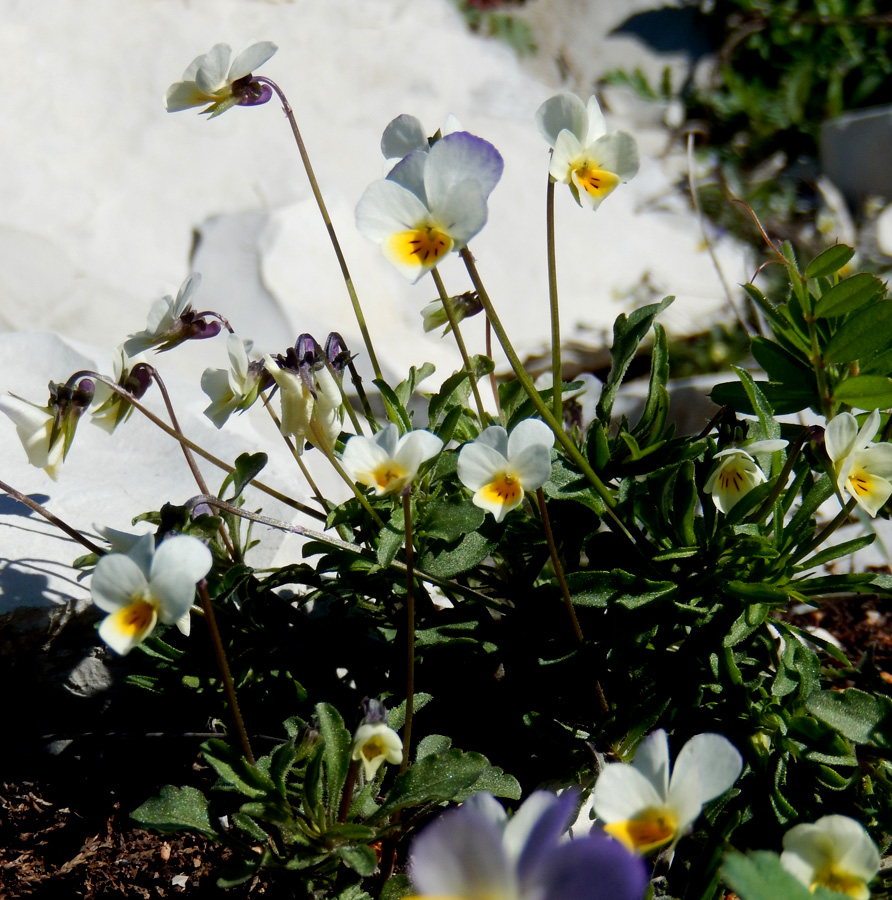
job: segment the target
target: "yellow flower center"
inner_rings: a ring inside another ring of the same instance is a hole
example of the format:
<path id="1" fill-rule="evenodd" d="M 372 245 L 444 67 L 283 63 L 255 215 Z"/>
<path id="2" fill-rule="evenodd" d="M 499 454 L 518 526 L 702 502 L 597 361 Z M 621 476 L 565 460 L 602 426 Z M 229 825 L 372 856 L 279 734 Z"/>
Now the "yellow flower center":
<path id="1" fill-rule="evenodd" d="M 630 850 L 647 853 L 665 844 L 675 836 L 677 825 L 677 818 L 669 809 L 650 807 L 631 820 L 609 823 L 603 829 L 622 843 Z"/>
<path id="2" fill-rule="evenodd" d="M 872 478 L 863 468 L 854 466 L 848 478 L 848 485 L 852 493 L 862 497 L 870 495 Z"/>
<path id="3" fill-rule="evenodd" d="M 390 459 L 372 472 L 371 476 L 378 488 L 382 491 L 386 490 L 391 484 L 391 483 L 404 478 L 406 474 L 406 470 Z"/>
<path id="4" fill-rule="evenodd" d="M 453 240 L 444 232 L 431 225 L 425 225 L 414 229 L 392 235 L 388 240 L 390 252 L 396 260 L 405 265 L 411 265 L 420 264 L 428 268 L 436 265 L 442 257 L 450 252 L 454 244 Z"/>
<path id="5" fill-rule="evenodd" d="M 523 495 L 523 489 L 518 479 L 509 473 L 505 472 L 497 475 L 493 481 L 483 487 L 483 496 L 489 501 L 508 505 L 517 503 Z"/>
<path id="6" fill-rule="evenodd" d="M 620 182 L 619 177 L 613 173 L 597 167 L 596 163 L 592 161 L 586 161 L 573 169 L 573 173 L 578 186 L 585 190 L 591 196 L 597 198 L 603 198 L 615 189 Z"/>
<path id="7" fill-rule="evenodd" d="M 370 761 L 385 754 L 387 749 L 381 737 L 376 735 L 368 739 L 362 746 L 360 751 L 362 755 L 366 760 Z"/>
<path id="8" fill-rule="evenodd" d="M 810 887 L 812 893 L 820 886 L 846 895 L 857 900 L 869 897 L 869 893 L 863 880 L 846 872 L 836 869 L 831 865 L 816 872 L 815 878 Z"/>
<path id="9" fill-rule="evenodd" d="M 732 464 L 725 467 L 719 472 L 718 477 L 719 486 L 722 491 L 729 492 L 740 492 L 744 483 L 744 474 L 741 469 Z"/>
<path id="10" fill-rule="evenodd" d="M 150 602 L 140 599 L 133 602 L 123 610 L 119 620 L 120 628 L 131 637 L 141 634 L 150 626 L 156 609 Z"/>

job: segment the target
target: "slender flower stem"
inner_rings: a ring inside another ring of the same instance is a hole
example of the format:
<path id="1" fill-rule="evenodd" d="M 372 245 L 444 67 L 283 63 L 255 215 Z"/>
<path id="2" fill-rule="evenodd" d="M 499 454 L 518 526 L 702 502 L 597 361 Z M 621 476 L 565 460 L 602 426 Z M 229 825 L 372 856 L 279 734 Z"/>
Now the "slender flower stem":
<path id="1" fill-rule="evenodd" d="M 219 670 L 223 681 L 224 691 L 227 697 L 234 723 L 244 755 L 250 764 L 254 766 L 255 760 L 236 696 L 235 689 L 210 597 L 208 592 L 206 580 L 202 580 L 198 585 L 200 604 L 205 616 Z"/>
<path id="2" fill-rule="evenodd" d="M 335 231 L 325 204 L 291 106 L 283 92 L 275 82 L 264 76 L 257 76 L 253 80 L 269 85 L 277 94 L 290 125 L 313 193 L 336 255 L 351 301 L 353 308 L 376 378 L 379 379 L 383 377 L 366 324 L 363 312 Z"/>
<path id="3" fill-rule="evenodd" d="M 351 374 L 351 379 L 355 387 L 366 418 L 373 432 L 379 430 L 379 426 L 364 389 L 362 385 L 362 378 L 359 374 L 351 357 L 347 364 Z"/>
<path id="4" fill-rule="evenodd" d="M 405 721 L 403 732 L 403 757 L 400 768 L 401 774 L 407 770 L 410 758 L 411 738 L 414 710 L 415 652 L 415 610 L 414 587 L 414 559 L 411 510 L 411 489 L 407 488 L 403 494 L 404 527 L 405 532 L 406 586 L 407 634 L 407 667 Z"/>
<path id="5" fill-rule="evenodd" d="M 65 522 L 28 496 L 21 493 L 4 482 L 0 480 L 0 490 L 22 503 L 43 517 L 52 524 L 81 544 L 90 551 L 100 556 L 104 555 L 106 551 L 98 546 Z"/>
<path id="6" fill-rule="evenodd" d="M 72 376 L 69 382 L 83 376 L 102 382 L 117 394 L 125 399 L 137 410 L 160 429 L 196 454 L 229 474 L 235 472 L 235 467 L 228 464 L 208 452 L 178 432 L 149 410 L 128 391 L 107 377 L 95 372 L 81 371 Z M 324 521 L 326 515 L 291 498 L 257 480 L 249 482 L 258 490 L 311 517 Z"/>
<path id="7" fill-rule="evenodd" d="M 152 366 L 147 366 L 150 375 L 157 385 L 161 394 L 173 428 L 179 436 L 183 436 L 182 430 L 179 425 L 170 397 L 165 385 L 158 372 Z M 206 494 L 211 493 L 199 469 L 190 449 L 184 444 L 180 443 L 186 461 L 200 490 Z M 222 520 L 219 529 L 220 536 L 231 558 L 236 556 L 233 544 Z"/>
<path id="8" fill-rule="evenodd" d="M 496 376 L 494 367 L 489 374 L 489 379 L 499 420 L 502 426 L 506 424 L 500 401 Z M 492 326 L 488 315 L 486 315 L 485 334 L 485 342 L 486 354 L 489 359 L 493 361 L 492 344 Z"/>
<path id="9" fill-rule="evenodd" d="M 353 409 L 343 385 L 342 380 L 337 374 L 332 364 L 326 360 L 326 366 L 338 386 L 341 396 L 343 405 L 357 434 L 363 435 L 364 433 L 355 410 Z"/>
<path id="10" fill-rule="evenodd" d="M 554 539 L 543 490 L 540 486 L 536 493 L 543 529 L 554 569 L 576 639 L 581 644 L 584 639 L 582 631 L 577 618 Z"/>
<path id="11" fill-rule="evenodd" d="M 546 204 L 546 222 L 547 262 L 551 319 L 552 365 L 552 383 L 553 387 L 552 408 L 554 417 L 559 423 L 563 423 L 562 389 L 561 391 L 562 378 L 560 320 L 557 281 L 554 217 L 554 178 L 549 174 L 547 183 Z"/>
<path id="12" fill-rule="evenodd" d="M 430 271 L 449 321 L 453 333 L 465 368 L 476 404 L 481 425 L 485 423 L 485 414 L 478 388 L 477 381 L 464 341 L 459 328 L 459 323 L 454 310 L 451 299 L 446 291 L 442 280 L 436 267 L 433 267 Z"/>

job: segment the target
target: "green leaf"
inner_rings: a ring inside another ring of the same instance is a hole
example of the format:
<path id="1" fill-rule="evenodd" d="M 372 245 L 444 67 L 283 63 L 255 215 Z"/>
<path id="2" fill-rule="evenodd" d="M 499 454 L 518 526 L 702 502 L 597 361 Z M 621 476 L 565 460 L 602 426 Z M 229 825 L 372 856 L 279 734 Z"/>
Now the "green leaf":
<path id="1" fill-rule="evenodd" d="M 734 852 L 728 854 L 725 858 L 721 871 L 722 878 L 738 895 L 743 900 L 814 900 L 815 895 L 782 867 L 779 856 L 769 851 L 756 851 L 747 856 Z"/>
<path id="2" fill-rule="evenodd" d="M 393 511 L 389 520 L 380 531 L 378 545 L 376 549 L 376 558 L 379 565 L 383 568 L 388 567 L 403 546 L 405 541 L 404 510 L 402 506 L 397 506 Z"/>
<path id="3" fill-rule="evenodd" d="M 756 337 L 752 339 L 751 350 L 753 356 L 766 373 L 771 383 L 776 383 L 796 388 L 801 386 L 805 382 L 811 386 L 815 381 L 815 377 L 811 367 L 788 350 L 777 343 L 761 337 Z"/>
<path id="4" fill-rule="evenodd" d="M 253 454 L 243 453 L 235 460 L 234 471 L 226 478 L 231 480 L 233 491 L 233 499 L 239 497 L 248 483 L 258 476 L 268 462 L 268 455 L 262 452 Z"/>
<path id="5" fill-rule="evenodd" d="M 374 850 L 368 846 L 337 846 L 335 850 L 336 855 L 340 857 L 347 866 L 362 876 L 368 876 L 374 873 L 378 866 L 378 859 Z"/>
<path id="6" fill-rule="evenodd" d="M 604 571 L 571 573 L 567 577 L 567 582 L 573 603 L 582 606 L 605 607 L 609 605 L 619 605 L 629 609 L 635 609 L 657 601 L 666 599 L 677 590 L 677 585 L 671 581 L 654 582 L 617 569 L 609 572 Z"/>
<path id="7" fill-rule="evenodd" d="M 809 263 L 806 269 L 806 277 L 812 279 L 833 274 L 842 269 L 852 258 L 855 252 L 853 248 L 843 244 L 837 244 L 825 250 Z"/>
<path id="8" fill-rule="evenodd" d="M 458 371 L 444 381 L 439 392 L 430 398 L 428 413 L 429 426 L 433 426 L 438 422 L 441 416 L 455 406 L 462 407 L 466 405 L 470 392 L 470 386 L 467 371 Z"/>
<path id="9" fill-rule="evenodd" d="M 380 900 L 401 900 L 414 894 L 415 891 L 407 875 L 393 875 L 385 884 L 380 895 Z"/>
<path id="10" fill-rule="evenodd" d="M 418 743 L 415 756 L 416 762 L 426 756 L 447 751 L 451 748 L 452 739 L 443 735 L 433 734 L 425 737 Z"/>
<path id="11" fill-rule="evenodd" d="M 473 532 L 465 535 L 456 545 L 430 546 L 420 558 L 418 567 L 426 572 L 439 578 L 450 579 L 473 568 L 491 554 L 497 543 L 479 532 Z"/>
<path id="12" fill-rule="evenodd" d="M 806 698 L 806 708 L 815 718 L 831 727 L 856 744 L 863 744 L 887 750 L 892 748 L 892 700 L 886 697 L 875 696 L 854 688 L 849 688 L 842 691 L 814 691 Z"/>
<path id="13" fill-rule="evenodd" d="M 390 728 L 398 731 L 403 728 L 405 721 L 406 702 L 405 700 L 388 712 L 388 724 Z M 413 696 L 413 712 L 416 713 L 427 705 L 434 698 L 431 694 L 420 692 L 415 692 Z"/>
<path id="14" fill-rule="evenodd" d="M 485 520 L 485 511 L 476 506 L 469 500 L 459 503 L 435 500 L 425 505 L 423 518 L 418 527 L 431 538 L 452 542 L 458 540 L 465 535 L 477 531 Z"/>
<path id="15" fill-rule="evenodd" d="M 485 757 L 477 753 L 465 753 L 457 749 L 452 749 L 442 753 L 425 756 L 396 779 L 379 811 L 368 820 L 368 824 L 385 821 L 397 810 L 413 806 L 420 806 L 433 802 L 451 801 L 474 784 L 490 765 Z"/>
<path id="16" fill-rule="evenodd" d="M 885 292 L 885 286 L 874 275 L 867 273 L 859 273 L 839 282 L 822 295 L 815 306 L 814 314 L 818 318 L 827 318 L 840 316 L 854 312 L 870 303 Z"/>
<path id="17" fill-rule="evenodd" d="M 668 341 L 665 329 L 658 323 L 654 323 L 654 343 L 652 351 L 650 380 L 648 394 L 644 409 L 638 422 L 632 432 L 639 445 L 645 447 L 653 440 L 659 439 L 663 434 L 669 409 L 669 394 L 666 388 L 669 376 L 669 360 Z"/>
<path id="18" fill-rule="evenodd" d="M 260 799 L 276 793 L 276 787 L 273 781 L 256 767 L 251 765 L 237 750 L 221 740 L 212 739 L 202 743 L 201 748 L 205 759 L 215 770 L 221 778 L 244 795 L 252 799 Z"/>
<path id="19" fill-rule="evenodd" d="M 520 799 L 522 792 L 521 784 L 512 776 L 504 772 L 501 768 L 494 766 L 488 766 L 474 783 L 466 791 L 458 793 L 455 798 L 456 802 L 461 802 L 480 792 L 486 792 L 498 797 L 502 797 L 515 800 Z"/>
<path id="20" fill-rule="evenodd" d="M 880 409 L 885 409 L 892 406 L 892 378 L 882 376 L 866 375 L 858 375 L 846 379 L 834 389 L 833 397 L 834 403 L 842 403 L 851 407 L 865 410 Z"/>
<path id="21" fill-rule="evenodd" d="M 892 301 L 872 302 L 869 307 L 855 314 L 840 325 L 829 341 L 822 349 L 824 359 L 831 364 L 848 363 L 867 358 L 887 348 L 892 337 Z"/>
<path id="22" fill-rule="evenodd" d="M 389 419 L 399 427 L 401 432 L 409 432 L 412 428 L 411 419 L 407 411 L 395 393 L 383 379 L 375 379 L 373 382 L 379 390 Z"/>
<path id="23" fill-rule="evenodd" d="M 336 816 L 342 790 L 351 761 L 352 736 L 347 730 L 339 713 L 334 707 L 326 703 L 319 703 L 314 707 L 324 744 L 323 761 L 327 799 L 331 822 Z"/>
<path id="24" fill-rule="evenodd" d="M 829 547 L 806 560 L 798 564 L 797 568 L 803 571 L 823 565 L 833 560 L 844 556 L 848 556 L 867 546 L 871 545 L 875 540 L 877 536 L 875 533 L 866 535 Z"/>
<path id="25" fill-rule="evenodd" d="M 434 365 L 426 361 L 418 370 L 414 366 L 410 368 L 408 378 L 399 384 L 394 392 L 399 401 L 404 407 L 408 406 L 410 400 L 415 391 L 416 386 L 436 372 Z"/>
<path id="26" fill-rule="evenodd" d="M 667 297 L 658 304 L 651 304 L 640 308 L 628 315 L 622 314 L 614 322 L 614 340 L 611 349 L 612 367 L 597 406 L 597 418 L 603 422 L 609 422 L 614 401 L 620 385 L 631 362 L 634 357 L 641 342 L 649 331 L 656 316 L 667 308 L 673 301 L 675 297 Z"/>
<path id="27" fill-rule="evenodd" d="M 161 788 L 159 796 L 149 799 L 130 814 L 132 818 L 146 827 L 164 833 L 170 833 L 184 830 L 199 833 L 209 838 L 216 838 L 216 832 L 211 824 L 208 813 L 208 803 L 201 791 L 189 786 L 179 788 L 169 784 Z"/>
<path id="28" fill-rule="evenodd" d="M 784 415 L 797 412 L 810 407 L 817 402 L 815 392 L 801 387 L 791 387 L 787 385 L 760 381 L 754 382 L 777 415 Z M 709 394 L 711 400 L 717 405 L 730 407 L 736 411 L 748 414 L 757 414 L 742 384 L 735 382 L 725 382 L 715 386 Z"/>
<path id="29" fill-rule="evenodd" d="M 780 426 L 774 418 L 774 411 L 763 393 L 747 371 L 739 367 L 732 367 L 740 379 L 752 407 L 755 411 L 762 426 L 765 439 L 774 440 L 780 438 Z"/>

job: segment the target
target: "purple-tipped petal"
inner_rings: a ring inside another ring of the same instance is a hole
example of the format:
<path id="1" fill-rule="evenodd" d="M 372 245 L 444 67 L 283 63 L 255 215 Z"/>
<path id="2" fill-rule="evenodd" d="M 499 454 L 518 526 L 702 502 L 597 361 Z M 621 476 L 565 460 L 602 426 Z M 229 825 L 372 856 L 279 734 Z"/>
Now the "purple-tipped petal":
<path id="1" fill-rule="evenodd" d="M 594 833 L 594 835 L 565 843 L 549 854 L 538 872 L 537 882 L 539 889 L 535 894 L 544 900 L 641 900 L 649 883 L 648 871 L 643 859 L 629 852 L 618 842 Z"/>
<path id="2" fill-rule="evenodd" d="M 514 822 L 518 822 L 526 809 L 540 797 L 550 799 L 550 803 L 537 804 L 530 809 L 538 813 L 537 819 L 526 835 L 526 841 L 517 863 L 518 877 L 523 882 L 535 876 L 535 872 L 542 867 L 558 845 L 560 837 L 568 828 L 574 817 L 578 800 L 578 790 L 570 789 L 558 796 L 544 791 L 537 791 L 528 798 L 511 821 L 508 827 L 512 828 Z"/>

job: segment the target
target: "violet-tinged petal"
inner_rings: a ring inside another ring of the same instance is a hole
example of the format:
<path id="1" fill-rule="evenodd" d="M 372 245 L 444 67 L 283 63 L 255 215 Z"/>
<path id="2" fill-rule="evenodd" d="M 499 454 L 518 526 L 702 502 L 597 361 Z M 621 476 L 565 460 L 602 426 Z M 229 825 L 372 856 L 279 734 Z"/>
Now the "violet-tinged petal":
<path id="1" fill-rule="evenodd" d="M 632 854 L 618 842 L 596 834 L 577 839 L 562 845 L 548 855 L 539 873 L 543 900 L 641 900 L 647 888 L 649 879 L 646 865 L 642 859 Z"/>

